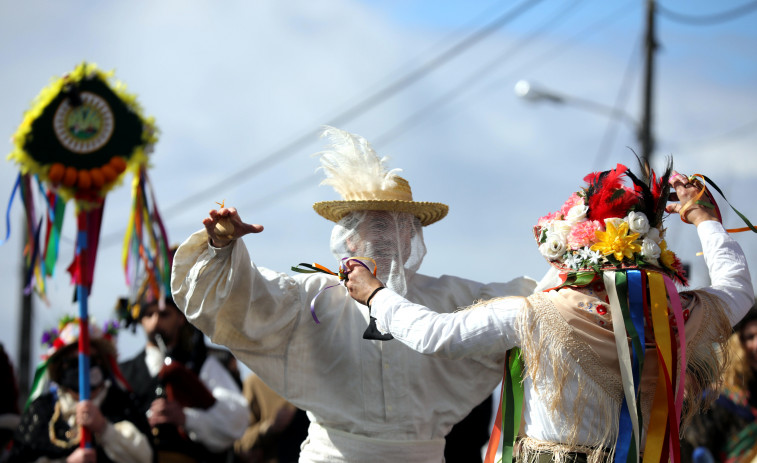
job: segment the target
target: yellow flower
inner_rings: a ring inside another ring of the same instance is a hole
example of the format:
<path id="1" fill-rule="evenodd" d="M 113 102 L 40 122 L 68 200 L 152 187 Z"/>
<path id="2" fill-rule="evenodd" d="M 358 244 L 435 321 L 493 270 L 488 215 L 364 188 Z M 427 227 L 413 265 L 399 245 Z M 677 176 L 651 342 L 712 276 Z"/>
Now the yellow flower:
<path id="1" fill-rule="evenodd" d="M 641 246 L 635 242 L 639 236 L 639 233 L 628 234 L 629 230 L 629 226 L 627 222 L 623 222 L 617 227 L 610 221 L 606 221 L 606 231 L 595 231 L 598 242 L 591 246 L 591 251 L 599 251 L 605 256 L 612 254 L 618 261 L 622 261 L 624 257 L 632 259 L 635 252 L 641 252 Z"/>
<path id="2" fill-rule="evenodd" d="M 664 266 L 672 270 L 675 260 L 675 254 L 671 251 L 667 249 L 667 245 L 664 239 L 660 243 L 661 254 L 659 259 Z"/>

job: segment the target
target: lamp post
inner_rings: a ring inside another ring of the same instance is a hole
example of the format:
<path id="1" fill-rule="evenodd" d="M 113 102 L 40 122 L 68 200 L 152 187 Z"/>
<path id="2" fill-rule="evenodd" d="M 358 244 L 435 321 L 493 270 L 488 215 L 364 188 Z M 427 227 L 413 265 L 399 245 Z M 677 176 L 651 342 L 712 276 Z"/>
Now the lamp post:
<path id="1" fill-rule="evenodd" d="M 657 44 L 655 32 L 655 18 L 656 0 L 646 0 L 645 21 L 645 34 L 644 45 L 645 49 L 644 70 L 644 77 L 642 93 L 642 114 L 641 123 L 624 111 L 599 103 L 589 100 L 560 94 L 540 88 L 523 79 L 515 84 L 515 95 L 530 101 L 547 101 L 558 104 L 569 104 L 616 119 L 621 120 L 632 127 L 641 147 L 642 162 L 651 168 L 651 160 L 654 148 L 654 139 L 652 131 L 652 121 L 654 70 L 654 54 L 657 48 Z M 641 172 L 646 180 L 647 172 Z"/>
<path id="2" fill-rule="evenodd" d="M 625 111 L 615 108 L 590 100 L 558 93 L 544 88 L 526 80 L 520 80 L 515 85 L 514 90 L 517 96 L 528 101 L 537 102 L 544 101 L 556 104 L 564 104 L 578 107 L 588 111 L 597 113 L 607 117 L 619 120 L 627 124 L 634 132 L 639 139 L 640 137 L 640 125 L 638 121 Z"/>

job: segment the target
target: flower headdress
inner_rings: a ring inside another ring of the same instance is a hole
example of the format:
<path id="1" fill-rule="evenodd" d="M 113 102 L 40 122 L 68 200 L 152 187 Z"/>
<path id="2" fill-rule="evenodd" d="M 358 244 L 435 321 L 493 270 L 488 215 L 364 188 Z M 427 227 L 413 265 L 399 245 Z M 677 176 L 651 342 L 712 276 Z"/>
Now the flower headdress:
<path id="1" fill-rule="evenodd" d="M 584 178 L 587 185 L 568 199 L 559 210 L 540 218 L 533 230 L 541 253 L 550 263 L 564 274 L 570 275 L 583 274 L 598 276 L 603 270 L 645 269 L 665 273 L 684 285 L 688 282 L 680 260 L 668 247 L 664 238 L 663 217 L 670 188 L 668 181 L 672 168 L 671 161 L 660 178 L 652 171 L 647 182 L 638 178 L 626 166 L 619 164 L 612 170 L 591 173 Z M 632 185 L 626 185 L 627 178 Z"/>
<path id="2" fill-rule="evenodd" d="M 59 321 L 56 327 L 43 332 L 41 339 L 42 346 L 45 350 L 41 356 L 42 360 L 36 369 L 29 397 L 26 402 L 26 407 L 47 389 L 50 379 L 48 372 L 51 362 L 55 360 L 57 354 L 67 347 L 78 343 L 81 332 L 80 318 L 65 314 Z M 116 339 L 120 326 L 116 320 L 110 320 L 100 326 L 89 320 L 89 338 L 91 344 L 97 346 L 99 352 L 107 361 L 113 377 L 122 389 L 130 389 L 119 369 L 116 360 Z"/>
<path id="3" fill-rule="evenodd" d="M 57 327 L 44 332 L 41 339 L 42 346 L 47 348 L 46 352 L 42 354 L 43 360 L 47 360 L 66 346 L 77 343 L 80 336 L 80 319 L 66 314 L 58 323 Z M 109 320 L 101 327 L 90 321 L 89 328 L 89 335 L 91 342 L 96 342 L 105 341 L 112 346 L 108 349 L 112 351 L 118 331 L 120 327 L 119 323 L 114 320 Z"/>

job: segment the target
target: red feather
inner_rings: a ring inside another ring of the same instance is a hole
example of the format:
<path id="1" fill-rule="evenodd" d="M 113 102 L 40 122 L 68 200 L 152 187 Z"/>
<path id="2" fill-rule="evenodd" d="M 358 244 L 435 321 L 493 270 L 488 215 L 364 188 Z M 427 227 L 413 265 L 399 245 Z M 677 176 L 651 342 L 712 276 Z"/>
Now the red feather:
<path id="1" fill-rule="evenodd" d="M 631 206 L 637 203 L 639 199 L 635 193 L 624 185 L 627 167 L 618 163 L 616 169 L 587 175 L 585 179 L 589 184 L 587 191 L 588 219 L 603 222 L 605 218 L 617 217 L 624 217 Z"/>

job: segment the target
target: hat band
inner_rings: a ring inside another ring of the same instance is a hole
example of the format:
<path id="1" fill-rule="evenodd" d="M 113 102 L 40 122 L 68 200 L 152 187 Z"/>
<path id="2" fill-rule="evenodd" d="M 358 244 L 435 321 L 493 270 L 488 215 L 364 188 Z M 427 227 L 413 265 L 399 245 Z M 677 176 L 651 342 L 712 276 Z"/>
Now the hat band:
<path id="1" fill-rule="evenodd" d="M 355 192 L 345 196 L 344 199 L 349 201 L 366 200 L 390 200 L 413 201 L 411 192 L 398 190 L 383 190 L 372 192 L 373 191 L 359 192 Z"/>

